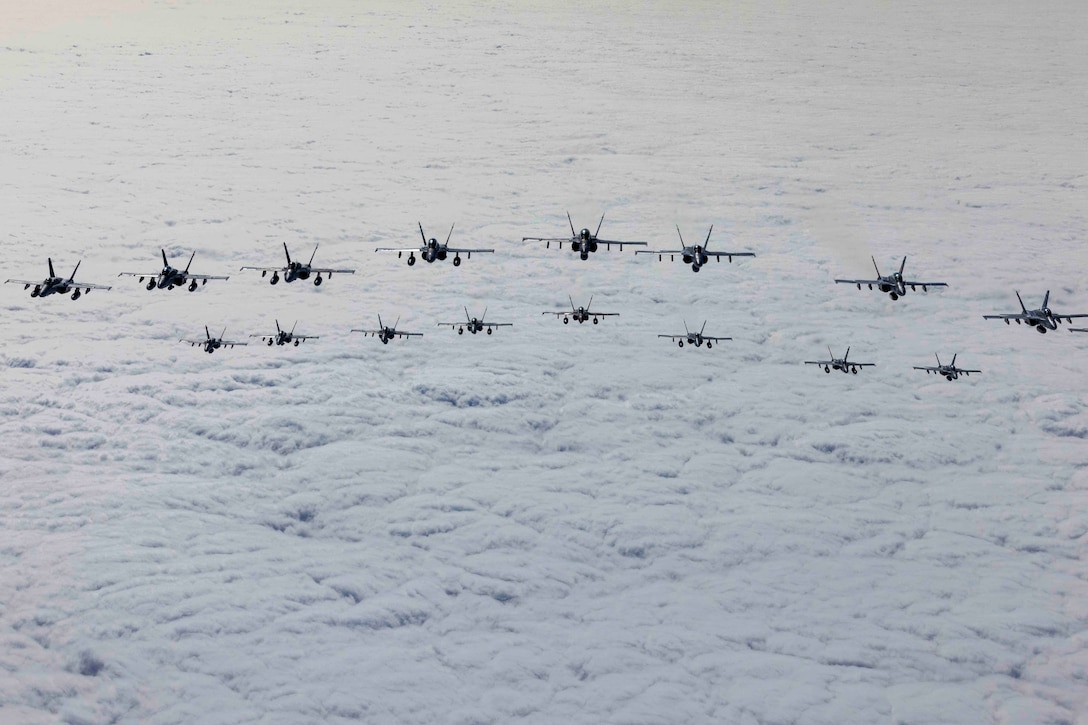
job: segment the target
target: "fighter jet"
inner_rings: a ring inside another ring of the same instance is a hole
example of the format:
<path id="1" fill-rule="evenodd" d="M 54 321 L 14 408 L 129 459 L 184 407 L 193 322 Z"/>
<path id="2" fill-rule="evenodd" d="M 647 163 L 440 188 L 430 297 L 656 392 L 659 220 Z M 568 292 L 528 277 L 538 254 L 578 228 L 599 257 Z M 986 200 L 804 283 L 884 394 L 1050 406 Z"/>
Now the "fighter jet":
<path id="1" fill-rule="evenodd" d="M 452 225 L 446 241 L 440 244 L 435 238 L 427 239 L 420 223 L 418 222 L 423 244 L 417 248 L 390 248 L 380 247 L 375 249 L 376 252 L 397 252 L 399 259 L 405 251 L 409 253 L 407 264 L 412 267 L 416 262 L 415 254 L 418 253 L 425 262 L 432 263 L 437 260 L 442 261 L 446 260 L 449 253 L 453 253 L 454 257 L 452 261 L 454 266 L 460 266 L 461 262 L 460 254 L 464 253 L 468 259 L 472 253 L 494 253 L 495 249 L 469 248 L 452 248 L 448 246 L 454 226 Z"/>
<path id="2" fill-rule="evenodd" d="M 836 283 L 856 284 L 859 291 L 864 283 L 871 291 L 875 284 L 880 291 L 888 294 L 892 300 L 896 300 L 905 295 L 909 286 L 912 292 L 918 287 L 922 288 L 924 292 L 928 291 L 928 287 L 946 287 L 947 283 L 939 282 L 923 282 L 915 280 L 904 280 L 903 275 L 906 259 L 905 255 L 898 272 L 887 275 L 881 275 L 875 261 L 875 257 L 872 258 L 878 279 L 873 280 L 863 279 L 835 279 Z"/>
<path id="3" fill-rule="evenodd" d="M 581 260 L 587 260 L 590 254 L 596 252 L 600 244 L 605 245 L 605 249 L 609 250 L 612 245 L 616 245 L 622 250 L 624 246 L 645 246 L 647 242 L 637 241 L 621 241 L 601 239 L 598 236 L 604 217 L 602 216 L 596 231 L 591 233 L 588 228 L 584 228 L 576 233 L 569 212 L 567 212 L 568 220 L 572 234 L 570 238 L 557 238 L 523 237 L 521 242 L 533 241 L 537 242 L 542 241 L 546 242 L 546 248 L 550 248 L 551 243 L 556 243 L 561 250 L 564 243 L 569 243 L 572 252 L 578 253 Z"/>
<path id="4" fill-rule="evenodd" d="M 254 334 L 250 337 L 260 337 L 262 341 L 267 341 L 268 346 L 276 345 L 281 346 L 292 343 L 297 346 L 303 341 L 310 339 L 318 339 L 320 336 L 296 335 L 294 331 L 298 321 L 292 327 L 290 331 L 281 329 L 277 319 L 275 322 L 277 330 L 276 334 L 272 335 L 264 335 Z"/>
<path id="5" fill-rule="evenodd" d="M 726 257 L 731 264 L 734 257 L 755 257 L 754 253 L 746 252 L 713 252 L 706 250 L 713 227 L 711 224 L 705 241 L 701 245 L 697 244 L 689 246 L 684 242 L 678 226 L 677 230 L 681 245 L 681 250 L 638 250 L 635 254 L 657 254 L 662 262 L 664 254 L 670 256 L 670 261 L 674 260 L 676 255 L 680 255 L 684 264 L 691 264 L 693 272 L 697 272 L 708 262 L 710 257 L 714 257 L 719 262 L 722 257 Z"/>
<path id="6" fill-rule="evenodd" d="M 466 321 L 454 323 L 452 322 L 439 322 L 437 326 L 449 326 L 457 329 L 459 335 L 463 335 L 466 329 L 472 334 L 476 334 L 485 329 L 488 335 L 493 334 L 493 328 L 508 326 L 512 326 L 512 323 L 493 323 L 485 322 L 487 307 L 480 318 L 471 317 L 465 306 Z"/>
<path id="7" fill-rule="evenodd" d="M 562 317 L 564 324 L 569 324 L 571 318 L 581 324 L 592 318 L 593 325 L 599 324 L 599 317 L 616 316 L 620 314 L 616 313 L 590 312 L 593 297 L 591 296 L 588 304 L 584 307 L 575 307 L 572 298 L 568 297 L 571 302 L 571 310 L 567 311 L 545 311 L 541 314 L 554 314 L 557 318 Z"/>
<path id="8" fill-rule="evenodd" d="M 164 248 L 162 251 L 163 267 L 161 271 L 156 273 L 140 273 L 122 272 L 117 276 L 138 276 L 141 283 L 148 279 L 146 289 L 151 291 L 157 288 L 162 289 L 172 289 L 183 286 L 187 281 L 190 293 L 198 288 L 198 279 L 203 286 L 209 279 L 216 280 L 228 280 L 229 276 L 220 276 L 191 273 L 189 269 L 195 255 L 194 251 L 185 269 L 178 270 L 169 265 Z"/>
<path id="9" fill-rule="evenodd" d="M 668 338 L 674 341 L 678 341 L 678 346 L 682 348 L 686 342 L 697 347 L 701 347 L 705 342 L 707 349 L 713 348 L 713 342 L 724 341 L 731 341 L 732 337 L 719 337 L 705 336 L 703 333 L 705 329 L 706 321 L 698 332 L 691 332 L 684 321 L 685 331 L 685 335 L 675 335 L 659 334 L 658 338 Z"/>
<path id="10" fill-rule="evenodd" d="M 206 339 L 181 339 L 180 342 L 188 343 L 192 346 L 201 345 L 205 351 L 211 355 L 215 350 L 224 347 L 245 346 L 249 343 L 222 339 L 225 332 L 225 328 L 219 337 L 213 338 L 210 334 L 207 325 L 205 325 L 206 335 Z"/>
<path id="11" fill-rule="evenodd" d="M 1022 313 L 1013 313 L 994 315 L 984 315 L 984 319 L 1002 319 L 1009 325 L 1011 320 L 1015 320 L 1019 326 L 1022 322 L 1030 327 L 1034 327 L 1039 333 L 1044 334 L 1049 330 L 1056 330 L 1063 317 L 1068 323 L 1072 323 L 1073 318 L 1081 318 L 1088 317 L 1088 314 L 1059 314 L 1052 311 L 1048 306 L 1050 290 L 1047 290 L 1041 308 L 1030 310 L 1026 308 L 1017 290 L 1016 294 L 1022 309 Z"/>
<path id="12" fill-rule="evenodd" d="M 388 344 L 388 342 L 396 337 L 401 337 L 422 336 L 422 333 L 397 331 L 396 326 L 399 322 L 399 316 L 393 326 L 384 326 L 381 319 L 380 315 L 378 315 L 379 325 L 377 329 L 352 329 L 351 332 L 358 332 L 362 333 L 366 336 L 370 335 L 378 337 L 383 344 Z"/>
<path id="13" fill-rule="evenodd" d="M 316 245 L 309 261 L 305 264 L 292 260 L 284 242 L 284 249 L 287 260 L 286 266 L 280 267 L 266 267 L 244 266 L 239 270 L 258 270 L 262 272 L 262 278 L 266 276 L 268 272 L 273 272 L 269 284 L 274 285 L 279 282 L 281 272 L 285 282 L 290 283 L 297 279 L 306 280 L 314 274 L 314 286 L 320 286 L 323 281 L 322 274 L 331 277 L 333 273 L 344 274 L 355 274 L 355 269 L 318 268 L 311 266 L 318 247 Z"/>
<path id="14" fill-rule="evenodd" d="M 4 283 L 19 283 L 24 284 L 24 290 L 33 286 L 31 297 L 44 297 L 54 294 L 66 294 L 71 291 L 71 299 L 76 300 L 83 294 L 88 293 L 93 289 L 111 290 L 110 286 L 75 281 L 74 277 L 81 263 L 78 262 L 71 275 L 66 279 L 57 276 L 54 271 L 52 260 L 48 258 L 49 275 L 43 282 L 13 279 L 9 279 Z"/>
<path id="15" fill-rule="evenodd" d="M 832 369 L 838 370 L 844 373 L 850 373 L 857 374 L 859 368 L 876 365 L 872 363 L 860 363 L 847 361 L 850 349 L 848 346 L 843 358 L 835 358 L 829 346 L 829 353 L 830 359 L 823 361 L 805 361 L 805 364 L 815 364 L 823 367 L 826 373 L 830 373 Z"/>
<path id="16" fill-rule="evenodd" d="M 981 373 L 981 370 L 970 370 L 957 368 L 955 364 L 957 355 L 954 355 L 950 364 L 941 364 L 939 357 L 935 354 L 937 361 L 937 366 L 914 366 L 914 370 L 923 370 L 928 373 L 934 373 L 945 376 L 946 379 L 950 381 L 957 379 L 961 374 L 969 376 L 972 373 Z"/>

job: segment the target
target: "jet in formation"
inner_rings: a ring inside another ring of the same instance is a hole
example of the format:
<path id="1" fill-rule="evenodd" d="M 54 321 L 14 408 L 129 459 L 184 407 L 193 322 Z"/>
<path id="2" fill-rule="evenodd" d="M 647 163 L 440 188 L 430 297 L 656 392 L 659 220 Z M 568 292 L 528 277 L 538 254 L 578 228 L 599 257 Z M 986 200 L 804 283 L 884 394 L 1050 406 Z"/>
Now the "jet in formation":
<path id="1" fill-rule="evenodd" d="M 377 329 L 352 329 L 351 332 L 359 332 L 364 334 L 364 336 L 375 336 L 379 338 L 383 344 L 388 344 L 392 339 L 401 337 L 422 336 L 422 333 L 400 331 L 395 328 L 399 322 L 399 316 L 393 326 L 385 326 L 382 322 L 380 315 L 378 315 L 379 325 Z"/>
<path id="2" fill-rule="evenodd" d="M 286 266 L 274 267 L 243 266 L 239 270 L 256 270 L 261 271 L 263 279 L 270 271 L 272 275 L 269 284 L 274 285 L 278 283 L 282 273 L 284 282 L 289 283 L 297 279 L 306 280 L 314 275 L 314 286 L 320 286 L 323 281 L 322 275 L 330 277 L 334 274 L 355 274 L 355 269 L 338 269 L 313 267 L 312 265 L 318 246 L 316 245 L 309 261 L 305 264 L 292 260 L 285 243 L 283 244 L 287 262 Z"/>
<path id="3" fill-rule="evenodd" d="M 693 332 L 688 329 L 685 321 L 685 335 L 675 335 L 659 334 L 658 338 L 667 338 L 678 342 L 678 346 L 682 348 L 686 342 L 696 347 L 700 347 L 705 343 L 707 349 L 711 349 L 714 342 L 723 341 L 731 341 L 732 337 L 716 337 L 704 335 L 706 320 L 699 331 Z"/>
<path id="4" fill-rule="evenodd" d="M 590 254 L 596 252 L 600 244 L 604 244 L 607 251 L 612 245 L 616 245 L 622 250 L 624 246 L 645 246 L 647 242 L 637 241 L 622 241 L 602 239 L 598 237 L 599 231 L 603 222 L 604 214 L 601 218 L 596 231 L 591 233 L 588 228 L 584 228 L 576 233 L 569 212 L 567 212 L 568 220 L 572 233 L 570 238 L 557 238 L 523 237 L 521 242 L 533 241 L 538 242 L 543 240 L 546 244 L 546 248 L 550 248 L 550 243 L 557 243 L 559 249 L 562 249 L 564 243 L 569 243 L 572 252 L 578 253 L 581 260 L 587 260 Z"/>
<path id="5" fill-rule="evenodd" d="M 138 276 L 141 283 L 148 279 L 146 290 L 152 291 L 157 288 L 162 289 L 172 289 L 183 286 L 188 282 L 188 289 L 191 293 L 198 288 L 198 279 L 203 286 L 209 280 L 228 280 L 228 276 L 205 275 L 190 272 L 189 268 L 195 255 L 194 251 L 185 269 L 181 271 L 170 266 L 164 248 L 162 252 L 163 266 L 161 272 L 143 273 L 121 272 L 118 276 Z"/>
<path id="6" fill-rule="evenodd" d="M 277 330 L 275 334 L 267 335 L 254 334 L 250 337 L 260 337 L 262 341 L 267 341 L 268 346 L 276 345 L 281 346 L 293 343 L 294 346 L 297 346 L 303 341 L 310 339 L 319 339 L 319 336 L 305 335 L 296 335 L 294 331 L 297 326 L 297 320 L 289 331 L 283 329 L 278 325 L 278 318 L 275 322 Z"/>
<path id="7" fill-rule="evenodd" d="M 1011 320 L 1015 320 L 1018 325 L 1022 323 L 1035 328 L 1038 332 L 1044 334 L 1049 330 L 1057 330 L 1060 323 L 1063 318 L 1071 325 L 1073 318 L 1088 317 L 1088 314 L 1059 314 L 1052 311 L 1048 306 L 1050 290 L 1047 290 L 1041 308 L 1031 310 L 1027 309 L 1017 290 L 1016 294 L 1022 309 L 1021 313 L 1013 313 L 994 315 L 983 315 L 984 319 L 1002 319 L 1009 325 Z M 1079 331 L 1076 327 L 1070 329 Z"/>
<path id="8" fill-rule="evenodd" d="M 180 342 L 184 342 L 194 346 L 200 345 L 207 353 L 211 354 L 217 349 L 225 347 L 244 346 L 249 344 L 245 342 L 222 339 L 225 333 L 225 328 L 219 337 L 213 338 L 210 334 L 209 328 L 205 325 L 206 339 L 181 339 Z"/>
<path id="9" fill-rule="evenodd" d="M 572 298 L 568 297 L 571 303 L 571 310 L 557 311 L 546 311 L 542 312 L 543 315 L 552 314 L 558 318 L 562 318 L 564 324 L 569 324 L 571 318 L 581 324 L 591 319 L 594 325 L 599 324 L 599 317 L 618 316 L 620 313 L 590 312 L 593 297 L 591 296 L 588 304 L 584 307 L 575 307 Z"/>
<path id="10" fill-rule="evenodd" d="M 881 275 L 874 256 L 872 258 L 878 279 L 836 279 L 835 283 L 855 284 L 859 290 L 864 283 L 871 290 L 876 286 L 880 291 L 888 294 L 892 300 L 896 300 L 903 296 L 907 293 L 907 286 L 914 292 L 918 286 L 925 292 L 931 287 L 947 287 L 947 283 L 939 282 L 925 282 L 914 280 L 905 280 L 903 276 L 906 260 L 905 255 L 898 271 L 888 275 Z"/>
<path id="11" fill-rule="evenodd" d="M 830 373 L 832 369 L 841 371 L 844 373 L 850 373 L 857 374 L 859 368 L 876 365 L 872 363 L 860 363 L 848 361 L 848 357 L 850 349 L 849 346 L 842 358 L 835 358 L 829 346 L 829 360 L 821 361 L 805 361 L 805 364 L 812 364 L 822 366 L 826 373 Z"/>
<path id="12" fill-rule="evenodd" d="M 429 263 L 446 260 L 450 253 L 454 254 L 452 262 L 454 266 L 460 266 L 461 262 L 460 254 L 465 254 L 466 258 L 470 258 L 472 253 L 494 253 L 495 249 L 471 248 L 452 248 L 448 246 L 454 226 L 452 225 L 446 241 L 440 244 L 435 238 L 427 239 L 420 223 L 418 222 L 423 244 L 419 247 L 401 248 L 392 248 L 380 247 L 375 249 L 376 252 L 397 252 L 399 259 L 406 251 L 409 255 L 406 263 L 412 267 L 416 262 L 416 253 L 425 261 Z"/>
<path id="13" fill-rule="evenodd" d="M 955 364 L 957 355 L 953 356 L 951 363 L 947 364 L 942 364 L 939 359 L 939 356 L 935 354 L 937 361 L 937 366 L 914 366 L 914 370 L 923 370 L 928 373 L 935 373 L 943 376 L 950 381 L 957 379 L 961 374 L 969 376 L 972 373 L 981 373 L 981 370 L 971 370 L 958 368 Z"/>
<path id="14" fill-rule="evenodd" d="M 111 290 L 110 286 L 81 282 L 74 280 L 74 278 L 82 261 L 78 262 L 71 275 L 67 279 L 56 276 L 51 258 L 48 258 L 49 277 L 42 281 L 36 281 L 9 279 L 4 283 L 19 283 L 24 284 L 24 290 L 33 286 L 31 297 L 44 297 L 54 294 L 66 294 L 71 292 L 71 299 L 76 300 L 83 294 L 89 293 L 93 289 Z"/>
<path id="15" fill-rule="evenodd" d="M 661 262 L 664 256 L 669 255 L 672 262 L 678 254 L 685 264 L 690 264 L 693 271 L 697 272 L 713 257 L 720 262 L 721 257 L 726 257 L 731 264 L 734 257 L 755 257 L 754 253 L 744 252 L 708 251 L 707 248 L 713 225 L 711 225 L 705 241 L 701 244 L 688 245 L 684 242 L 678 226 L 677 231 L 680 239 L 681 249 L 663 250 L 638 250 L 635 254 L 656 254 Z"/>
<path id="16" fill-rule="evenodd" d="M 486 333 L 490 336 L 493 332 L 493 328 L 508 326 L 512 326 L 512 323 L 501 323 L 485 322 L 487 307 L 480 318 L 471 317 L 468 312 L 467 307 L 465 307 L 466 322 L 439 322 L 437 326 L 448 326 L 452 328 L 457 328 L 458 334 L 463 335 L 466 329 L 472 334 L 476 334 L 482 331 L 486 328 Z"/>

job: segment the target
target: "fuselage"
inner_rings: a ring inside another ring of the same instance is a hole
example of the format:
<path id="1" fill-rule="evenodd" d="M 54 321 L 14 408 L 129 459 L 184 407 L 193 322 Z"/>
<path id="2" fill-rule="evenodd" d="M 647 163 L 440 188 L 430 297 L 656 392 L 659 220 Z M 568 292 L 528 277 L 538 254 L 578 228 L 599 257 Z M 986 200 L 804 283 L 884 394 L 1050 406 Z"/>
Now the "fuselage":
<path id="1" fill-rule="evenodd" d="M 65 294 L 69 292 L 71 288 L 68 280 L 60 278 L 53 277 L 45 280 L 31 292 L 31 297 L 43 297 L 55 294 Z"/>
<path id="2" fill-rule="evenodd" d="M 596 252 L 598 247 L 595 236 L 587 229 L 583 228 L 576 237 L 571 240 L 571 247 L 572 251 L 578 253 L 582 260 L 587 260 L 590 253 Z"/>

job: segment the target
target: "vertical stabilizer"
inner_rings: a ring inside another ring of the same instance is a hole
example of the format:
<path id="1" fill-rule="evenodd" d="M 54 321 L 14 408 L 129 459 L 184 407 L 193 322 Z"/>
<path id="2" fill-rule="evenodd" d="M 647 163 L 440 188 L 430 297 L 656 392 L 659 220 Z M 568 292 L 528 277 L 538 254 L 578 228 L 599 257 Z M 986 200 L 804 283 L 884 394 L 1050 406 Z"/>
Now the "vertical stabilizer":
<path id="1" fill-rule="evenodd" d="M 48 263 L 49 275 L 51 279 L 56 277 L 54 270 L 53 264 L 51 258 L 47 258 Z"/>
<path id="2" fill-rule="evenodd" d="M 875 261 L 875 256 L 871 256 L 871 258 L 873 262 L 877 277 L 880 278 L 882 277 L 876 262 Z"/>
<path id="3" fill-rule="evenodd" d="M 286 243 L 283 243 L 284 248 L 287 261 L 289 267 L 290 267 L 292 263 Z"/>
<path id="4" fill-rule="evenodd" d="M 312 265 L 312 263 L 319 245 L 315 245 L 315 248 L 307 265 L 308 266 Z"/>
<path id="5" fill-rule="evenodd" d="M 600 220 L 597 228 L 594 234 L 594 239 L 598 236 L 601 226 L 602 226 L 605 215 L 603 213 L 602 216 Z"/>

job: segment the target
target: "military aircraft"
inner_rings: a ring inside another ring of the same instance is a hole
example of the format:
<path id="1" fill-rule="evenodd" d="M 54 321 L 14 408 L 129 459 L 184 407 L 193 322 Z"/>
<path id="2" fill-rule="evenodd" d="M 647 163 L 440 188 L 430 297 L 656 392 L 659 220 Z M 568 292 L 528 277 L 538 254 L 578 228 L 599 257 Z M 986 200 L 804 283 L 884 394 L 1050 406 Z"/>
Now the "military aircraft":
<path id="1" fill-rule="evenodd" d="M 706 250 L 713 227 L 711 224 L 705 241 L 701 245 L 697 244 L 689 246 L 684 242 L 678 226 L 677 230 L 682 249 L 676 250 L 638 250 L 635 254 L 657 254 L 661 262 L 664 255 L 670 256 L 670 260 L 674 260 L 676 255 L 680 255 L 684 264 L 691 264 L 692 270 L 697 273 L 708 261 L 711 256 L 720 262 L 721 257 L 726 257 L 731 264 L 734 257 L 755 257 L 754 253 L 746 252 L 713 252 Z"/>
<path id="2" fill-rule="evenodd" d="M 452 322 L 439 322 L 437 326 L 449 326 L 452 328 L 457 328 L 458 334 L 463 334 L 466 329 L 471 333 L 474 334 L 486 329 L 488 335 L 493 334 L 493 328 L 508 326 L 512 326 L 512 323 L 493 323 L 485 322 L 487 307 L 480 318 L 471 317 L 465 306 L 466 321 L 454 323 Z"/>
<path id="3" fill-rule="evenodd" d="M 596 231 L 591 233 L 588 228 L 584 228 L 576 233 L 569 212 L 567 212 L 568 220 L 572 234 L 570 238 L 557 238 L 523 237 L 521 242 L 534 241 L 546 241 L 546 248 L 550 248 L 550 244 L 555 242 L 561 250 L 563 243 L 570 243 L 571 251 L 578 253 L 581 260 L 587 260 L 590 254 L 596 252 L 600 244 L 604 244 L 607 251 L 613 245 L 619 246 L 621 250 L 625 246 L 645 246 L 647 242 L 637 241 L 621 241 L 601 239 L 598 236 L 604 217 L 602 216 Z"/>
<path id="4" fill-rule="evenodd" d="M 420 223 L 417 221 L 423 242 L 419 248 L 392 248 L 380 247 L 375 249 L 376 252 L 397 252 L 399 259 L 405 251 L 409 253 L 407 263 L 410 267 L 416 263 L 416 252 L 425 262 L 432 263 L 437 260 L 444 261 L 449 253 L 453 253 L 454 257 L 452 261 L 454 266 L 460 266 L 461 262 L 460 254 L 464 253 L 468 259 L 472 253 L 494 253 L 495 249 L 469 248 L 452 248 L 448 247 L 454 226 L 452 225 L 446 241 L 440 244 L 435 238 L 427 239 Z"/>
<path id="5" fill-rule="evenodd" d="M 950 364 L 942 364 L 939 359 L 939 356 L 935 355 L 937 359 L 937 366 L 914 366 L 914 370 L 924 370 L 928 373 L 934 373 L 945 376 L 947 380 L 951 381 L 958 378 L 961 374 L 969 376 L 972 373 L 981 373 L 981 370 L 970 370 L 957 368 L 955 364 L 957 355 L 954 355 Z"/>
<path id="6" fill-rule="evenodd" d="M 51 258 L 48 258 L 49 277 L 42 281 L 36 281 L 9 279 L 4 283 L 19 283 L 24 284 L 24 290 L 33 286 L 31 297 L 44 297 L 54 294 L 66 294 L 71 291 L 71 299 L 76 300 L 83 294 L 88 293 L 93 289 L 111 290 L 110 286 L 75 281 L 74 277 L 82 261 L 78 262 L 71 275 L 66 279 L 56 276 Z"/>
<path id="7" fill-rule="evenodd" d="M 320 336 L 299 335 L 295 335 L 294 331 L 298 321 L 292 327 L 290 331 L 281 329 L 277 319 L 275 322 L 277 329 L 277 333 L 273 335 L 266 335 L 254 334 L 250 337 L 260 337 L 263 341 L 267 341 L 268 346 L 276 345 L 282 346 L 293 342 L 294 346 L 298 346 L 303 341 L 310 339 L 318 339 Z"/>
<path id="8" fill-rule="evenodd" d="M 395 337 L 401 337 L 422 336 L 422 333 L 397 331 L 396 326 L 399 322 L 399 316 L 393 326 L 384 326 L 381 319 L 380 315 L 378 315 L 379 325 L 377 329 L 352 329 L 351 332 L 361 332 L 365 336 L 370 335 L 377 336 L 383 344 L 386 344 Z"/>
<path id="9" fill-rule="evenodd" d="M 826 373 L 830 373 L 832 369 L 839 370 L 845 373 L 850 373 L 857 374 L 859 368 L 876 365 L 872 363 L 859 363 L 847 361 L 850 349 L 848 346 L 843 358 L 835 358 L 829 346 L 829 353 L 830 359 L 825 361 L 805 361 L 805 364 L 815 364 L 823 367 Z"/>
<path id="10" fill-rule="evenodd" d="M 305 264 L 292 260 L 284 242 L 284 249 L 287 260 L 287 265 L 282 267 L 266 267 L 244 266 L 239 270 L 258 270 L 262 272 L 262 278 L 266 276 L 268 272 L 273 272 L 269 284 L 274 285 L 279 282 L 281 272 L 285 282 L 290 283 L 297 279 L 306 280 L 314 274 L 314 286 L 320 286 L 323 281 L 322 274 L 331 277 L 334 273 L 341 274 L 355 274 L 355 269 L 314 268 L 312 263 L 318 247 L 316 245 L 309 261 Z"/>
<path id="11" fill-rule="evenodd" d="M 659 334 L 658 338 L 668 338 L 674 341 L 678 341 L 678 346 L 682 348 L 686 342 L 696 347 L 700 347 L 705 343 L 708 349 L 713 348 L 713 342 L 724 341 L 731 341 L 732 337 L 721 337 L 705 336 L 703 333 L 705 329 L 706 320 L 699 331 L 693 332 L 688 329 L 685 321 L 685 335 L 675 335 Z"/>
<path id="12" fill-rule="evenodd" d="M 122 272 L 117 276 L 138 276 L 141 283 L 147 278 L 147 290 L 151 291 L 155 289 L 173 289 L 181 286 L 188 282 L 188 289 L 191 293 L 198 288 L 198 279 L 203 286 L 209 279 L 216 280 L 228 280 L 229 276 L 203 275 L 189 272 L 189 267 L 195 255 L 194 251 L 185 269 L 178 270 L 169 265 L 164 248 L 162 251 L 163 265 L 162 271 L 155 273 L 140 273 Z"/>
<path id="13" fill-rule="evenodd" d="M 581 324 L 592 318 L 593 324 L 599 324 L 599 317 L 618 316 L 619 313 L 590 312 L 593 297 L 591 296 L 588 304 L 584 307 L 575 307 L 572 298 L 568 296 L 571 302 L 571 311 L 546 311 L 541 314 L 554 314 L 557 318 L 562 317 L 564 324 L 569 324 L 570 319 L 573 319 Z"/>
<path id="14" fill-rule="evenodd" d="M 908 287 L 915 292 L 917 287 L 921 287 L 924 292 L 928 291 L 928 287 L 946 287 L 947 283 L 939 282 L 924 282 L 913 280 L 904 280 L 903 275 L 906 259 L 905 255 L 898 271 L 888 275 L 881 275 L 875 261 L 875 257 L 872 258 L 878 279 L 873 280 L 863 279 L 835 279 L 836 283 L 856 284 L 859 291 L 864 283 L 871 291 L 875 284 L 881 292 L 888 293 L 892 300 L 896 300 L 905 295 Z"/>
<path id="15" fill-rule="evenodd" d="M 984 319 L 1002 319 L 1009 325 L 1011 320 L 1015 320 L 1018 325 L 1022 323 L 1035 328 L 1038 332 L 1044 334 L 1049 330 L 1056 330 L 1063 317 L 1068 323 L 1072 323 L 1073 318 L 1081 318 L 1088 317 L 1088 314 L 1075 314 L 1071 315 L 1054 313 L 1048 306 L 1050 290 L 1047 290 L 1041 307 L 1033 310 L 1028 310 L 1024 304 L 1018 290 L 1016 294 L 1022 309 L 1022 313 L 1013 313 L 994 315 L 984 315 Z"/>
<path id="16" fill-rule="evenodd" d="M 201 345 L 205 351 L 210 354 L 217 349 L 224 347 L 233 347 L 238 345 L 245 346 L 249 344 L 246 342 L 224 340 L 225 328 L 219 337 L 213 339 L 207 326 L 205 324 L 206 338 L 202 340 L 198 339 L 181 339 L 180 342 L 188 343 L 192 346 Z"/>

